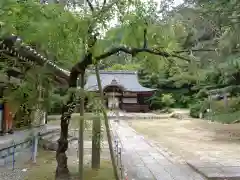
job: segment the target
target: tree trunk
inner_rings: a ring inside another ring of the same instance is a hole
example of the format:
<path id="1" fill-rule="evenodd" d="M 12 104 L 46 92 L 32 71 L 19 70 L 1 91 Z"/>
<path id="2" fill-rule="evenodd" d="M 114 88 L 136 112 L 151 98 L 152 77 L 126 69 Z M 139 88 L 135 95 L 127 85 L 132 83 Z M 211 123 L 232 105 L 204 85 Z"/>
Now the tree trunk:
<path id="1" fill-rule="evenodd" d="M 75 100 L 75 96 L 76 95 L 72 94 L 69 100 L 66 105 L 64 105 L 62 109 L 61 124 L 61 131 L 60 138 L 58 141 L 58 148 L 56 154 L 57 165 L 56 174 L 56 179 L 59 180 L 67 180 L 70 178 L 69 171 L 68 167 L 67 162 L 66 150 L 68 149 L 68 127 L 70 119 L 76 105 Z"/>
<path id="2" fill-rule="evenodd" d="M 78 147 L 79 145 L 78 149 L 79 161 L 79 179 L 82 180 L 83 180 L 83 170 L 84 162 L 83 164 L 84 152 L 84 101 L 85 97 L 83 96 L 81 96 L 80 99 L 80 113 L 79 130 L 79 142 Z M 80 85 L 82 91 L 84 88 L 84 73 L 82 73 L 81 76 L 81 80 Z"/>
<path id="3" fill-rule="evenodd" d="M 113 168 L 115 179 L 116 180 L 120 180 L 120 179 L 117 167 L 116 161 L 115 159 L 113 146 L 112 139 L 111 135 L 110 130 L 107 114 L 104 108 L 102 110 L 104 118 L 104 121 L 106 129 L 107 136 L 109 147 L 111 158 Z M 95 68 L 97 80 L 99 90 L 101 98 L 102 104 L 103 106 L 104 104 L 104 96 L 101 83 L 99 72 L 98 66 L 96 64 Z"/>
<path id="4" fill-rule="evenodd" d="M 93 119 L 92 130 L 92 136 L 93 134 L 92 139 L 92 169 L 98 169 L 100 168 L 101 152 L 101 121 L 100 116 L 99 118 L 95 118 Z"/>
<path id="5" fill-rule="evenodd" d="M 67 103 L 68 104 L 63 105 L 61 115 L 61 132 L 60 137 L 58 141 L 58 148 L 56 154 L 57 165 L 55 177 L 58 180 L 65 180 L 69 179 L 70 174 L 69 173 L 69 168 L 68 170 L 66 151 L 68 148 L 68 128 L 69 122 L 71 118 L 71 114 L 72 114 L 76 106 L 76 102 L 75 93 L 72 93 Z M 92 55 L 89 51 L 84 57 L 83 60 L 74 65 L 74 66 L 71 70 L 69 80 L 68 79 L 69 84 L 69 88 L 76 88 L 77 86 L 77 79 L 79 74 L 84 74 L 85 70 L 88 65 L 92 64 Z"/>

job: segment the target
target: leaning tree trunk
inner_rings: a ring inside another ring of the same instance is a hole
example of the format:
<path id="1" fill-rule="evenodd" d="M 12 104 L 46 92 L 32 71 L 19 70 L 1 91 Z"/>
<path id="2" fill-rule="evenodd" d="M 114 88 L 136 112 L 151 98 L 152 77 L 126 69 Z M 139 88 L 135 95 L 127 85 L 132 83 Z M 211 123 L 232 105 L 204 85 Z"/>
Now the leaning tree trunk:
<path id="1" fill-rule="evenodd" d="M 66 152 L 68 148 L 68 128 L 69 122 L 71 118 L 71 114 L 72 114 L 76 106 L 76 102 L 75 93 L 72 93 L 69 99 L 65 105 L 63 105 L 61 115 L 61 132 L 60 137 L 58 141 L 58 148 L 56 154 L 57 165 L 55 177 L 58 180 L 66 180 L 70 178 L 69 169 L 68 169 Z M 83 60 L 76 64 L 74 66 L 71 70 L 69 79 L 68 84 L 69 82 L 69 88 L 76 88 L 77 86 L 77 79 L 79 74 L 84 74 L 85 70 L 88 65 L 92 64 L 92 53 L 88 52 L 84 57 Z"/>
<path id="2" fill-rule="evenodd" d="M 84 161 L 83 163 L 84 157 L 84 104 L 85 96 L 81 96 L 80 99 L 80 113 L 79 130 L 79 137 L 78 148 L 79 164 L 79 179 L 82 180 L 83 180 L 83 171 Z M 80 83 L 81 90 L 84 90 L 84 73 L 81 74 L 81 79 Z"/>
<path id="3" fill-rule="evenodd" d="M 61 131 L 60 138 L 58 141 L 58 148 L 56 154 L 57 165 L 56 174 L 56 179 L 62 180 L 69 179 L 69 170 L 67 164 L 67 160 L 66 151 L 68 148 L 68 127 L 71 116 L 74 110 L 76 105 L 75 99 L 75 95 L 76 94 L 72 93 L 69 100 L 68 100 L 67 104 L 63 106 L 62 110 L 61 123 Z"/>
<path id="4" fill-rule="evenodd" d="M 103 110 L 104 122 L 105 124 L 107 136 L 109 147 L 111 158 L 113 168 L 115 179 L 116 180 L 120 180 L 120 179 L 117 167 L 116 161 L 115 159 L 113 146 L 112 139 L 110 131 L 109 123 L 106 111 L 105 110 L 104 108 Z M 104 96 L 101 83 L 98 67 L 97 65 L 95 66 L 97 81 L 99 90 L 101 98 L 102 104 L 103 106 L 104 102 Z"/>

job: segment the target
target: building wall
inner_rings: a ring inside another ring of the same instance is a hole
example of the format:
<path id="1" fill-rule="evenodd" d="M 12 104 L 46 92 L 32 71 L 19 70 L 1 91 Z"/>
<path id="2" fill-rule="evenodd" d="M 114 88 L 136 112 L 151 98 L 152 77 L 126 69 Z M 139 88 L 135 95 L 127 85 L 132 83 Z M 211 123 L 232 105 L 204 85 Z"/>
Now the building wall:
<path id="1" fill-rule="evenodd" d="M 133 103 L 137 104 L 138 102 L 137 98 L 135 97 L 123 97 L 122 99 L 122 103 L 126 103 L 135 104 Z"/>

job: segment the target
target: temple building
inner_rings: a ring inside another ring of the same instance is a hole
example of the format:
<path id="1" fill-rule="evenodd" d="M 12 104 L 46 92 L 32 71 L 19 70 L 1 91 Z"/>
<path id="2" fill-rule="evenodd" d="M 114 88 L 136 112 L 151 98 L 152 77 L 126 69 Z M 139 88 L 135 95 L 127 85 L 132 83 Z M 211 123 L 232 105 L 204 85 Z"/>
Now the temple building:
<path id="1" fill-rule="evenodd" d="M 137 72 L 131 71 L 100 71 L 100 77 L 104 94 L 106 98 L 106 107 L 110 109 L 119 109 L 128 112 L 149 112 L 149 102 L 147 101 L 153 94 L 155 90 L 148 88 L 144 87 L 139 83 L 138 79 Z M 94 73 L 90 72 L 88 76 L 86 81 L 85 90 L 94 92 L 98 92 L 98 89 L 96 76 Z"/>

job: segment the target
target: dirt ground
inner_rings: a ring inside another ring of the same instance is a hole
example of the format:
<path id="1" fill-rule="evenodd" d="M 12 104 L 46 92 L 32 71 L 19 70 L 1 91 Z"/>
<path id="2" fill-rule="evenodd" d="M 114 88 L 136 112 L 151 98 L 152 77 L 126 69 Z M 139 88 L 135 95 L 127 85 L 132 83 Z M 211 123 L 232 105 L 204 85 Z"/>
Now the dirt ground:
<path id="1" fill-rule="evenodd" d="M 240 150 L 240 124 L 232 124 L 226 125 L 205 120 L 193 119 L 182 120 L 169 118 L 153 120 L 133 120 L 129 121 L 129 125 L 133 127 L 135 130 L 143 135 L 148 139 L 154 140 L 154 142 L 168 152 L 169 152 L 183 160 L 193 160 L 200 159 L 198 160 L 217 161 L 227 165 L 240 165 L 240 158 L 239 154 Z"/>

